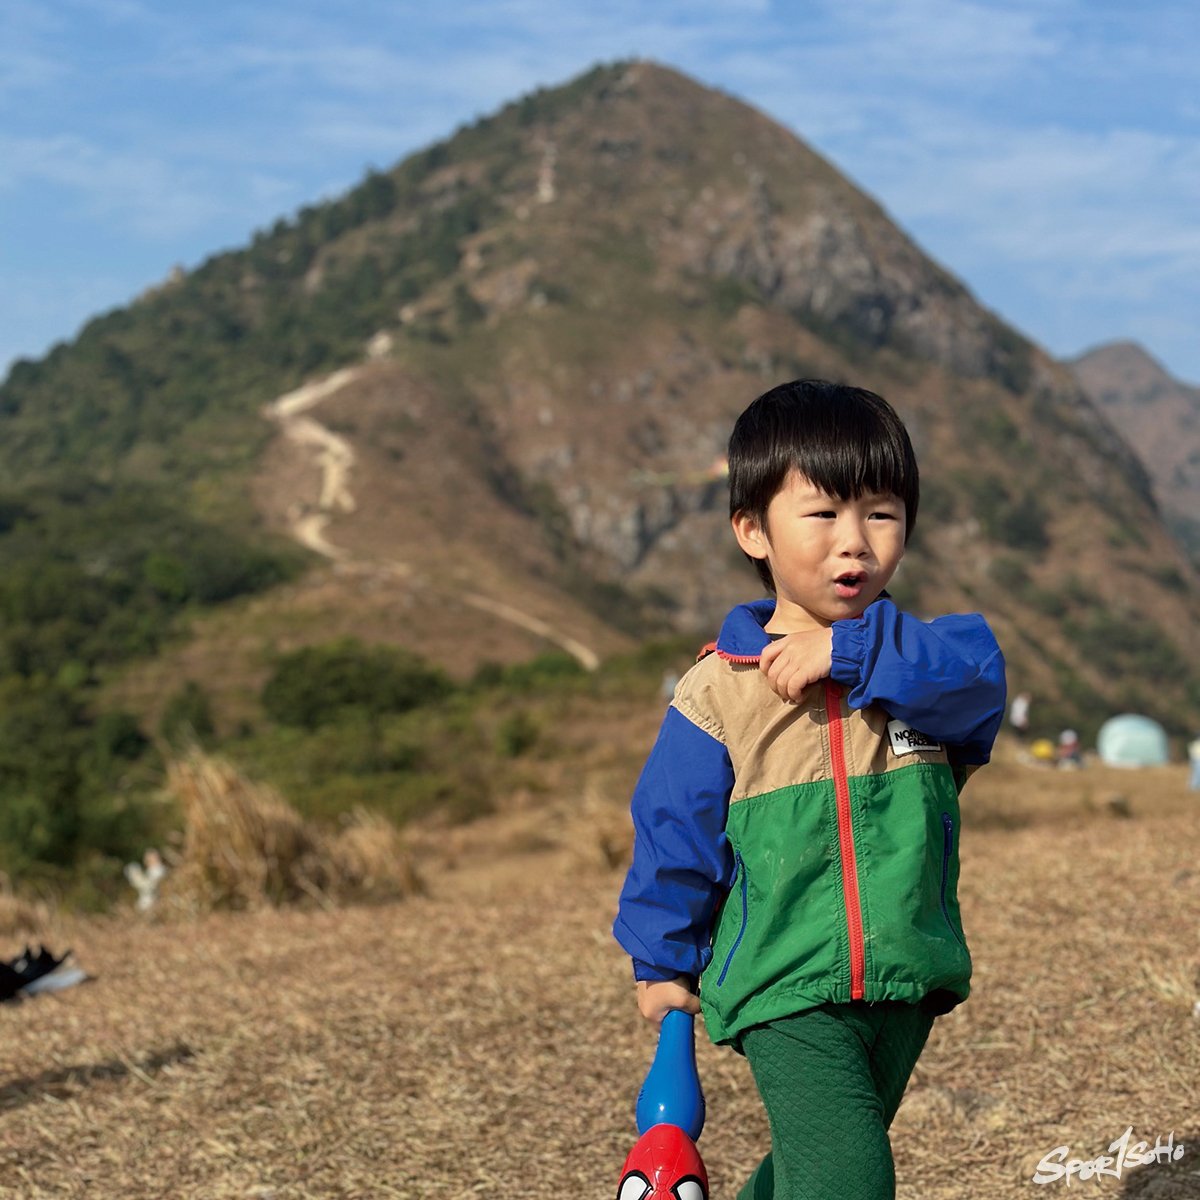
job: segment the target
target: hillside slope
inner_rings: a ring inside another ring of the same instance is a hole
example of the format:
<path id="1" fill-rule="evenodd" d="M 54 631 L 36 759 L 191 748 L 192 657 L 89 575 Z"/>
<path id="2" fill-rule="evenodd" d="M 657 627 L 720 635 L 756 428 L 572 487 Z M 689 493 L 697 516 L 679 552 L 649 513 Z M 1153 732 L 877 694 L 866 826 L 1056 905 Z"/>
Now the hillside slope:
<path id="1" fill-rule="evenodd" d="M 835 169 L 766 115 L 664 67 L 642 62 L 599 67 L 565 86 L 527 96 L 328 204 L 313 207 L 91 326 L 40 364 L 19 363 L 0 393 L 6 463 L 20 482 L 64 464 L 176 485 L 200 510 L 293 530 L 299 506 L 321 511 L 319 469 L 263 415 L 273 399 L 349 366 L 366 366 L 319 406 L 322 424 L 352 447 L 354 511 L 331 501 L 321 535 L 346 553 L 307 582 L 248 603 L 257 626 L 231 663 L 228 617 L 198 620 L 189 666 L 220 694 L 227 678 L 241 679 L 245 705 L 269 647 L 319 639 L 325 626 L 359 626 L 423 650 L 462 673 L 488 657 L 520 656 L 546 641 L 500 614 L 520 611 L 601 653 L 662 628 L 709 630 L 725 607 L 755 590 L 726 530 L 724 486 L 714 469 L 736 412 L 769 385 L 804 374 L 855 380 L 890 397 L 910 424 L 926 472 L 922 516 L 896 592 L 920 612 L 981 608 L 996 623 L 1016 684 L 1036 691 L 1044 715 L 1092 728 L 1114 709 L 1146 708 L 1182 732 L 1200 707 L 1200 649 L 1181 632 L 1200 617 L 1200 590 L 1159 517 L 1145 469 L 1067 370 L 983 308 Z M 182 661 L 168 656 L 117 685 L 145 699 Z M 462 605 L 468 590 L 487 597 L 492 609 Z M 300 595 L 321 593 L 305 619 Z"/>

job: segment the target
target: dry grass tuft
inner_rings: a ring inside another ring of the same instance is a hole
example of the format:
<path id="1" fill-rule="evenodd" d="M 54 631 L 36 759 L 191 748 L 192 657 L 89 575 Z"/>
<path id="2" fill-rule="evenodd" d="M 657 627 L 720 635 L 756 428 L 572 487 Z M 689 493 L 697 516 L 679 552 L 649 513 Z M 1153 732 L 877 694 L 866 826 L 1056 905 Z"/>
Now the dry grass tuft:
<path id="1" fill-rule="evenodd" d="M 384 816 L 360 808 L 355 812 L 347 825 L 330 844 L 330 856 L 339 879 L 342 893 L 349 892 L 362 899 L 385 900 L 425 892 L 424 885 L 397 829 Z"/>
<path id="2" fill-rule="evenodd" d="M 252 782 L 229 763 L 195 750 L 168 765 L 168 788 L 178 801 L 186 827 L 180 861 L 163 889 L 170 907 L 202 911 L 220 908 L 249 909 L 309 902 L 328 908 L 340 901 L 398 898 L 421 890 L 417 874 L 396 830 L 385 819 L 361 810 L 339 834 L 333 836 L 299 816 L 272 788 Z"/>
<path id="3" fill-rule="evenodd" d="M 562 805 L 555 824 L 555 836 L 558 843 L 580 870 L 606 869 L 611 870 L 627 866 L 632 858 L 634 835 L 627 796 L 600 773 L 586 779 L 580 796 Z"/>

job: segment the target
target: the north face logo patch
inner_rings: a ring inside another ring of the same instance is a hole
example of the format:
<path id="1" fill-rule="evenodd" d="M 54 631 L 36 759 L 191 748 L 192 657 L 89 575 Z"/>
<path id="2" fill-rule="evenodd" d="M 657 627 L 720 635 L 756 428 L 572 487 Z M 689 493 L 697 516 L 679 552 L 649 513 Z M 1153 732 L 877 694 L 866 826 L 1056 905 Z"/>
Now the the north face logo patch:
<path id="1" fill-rule="evenodd" d="M 900 720 L 896 719 L 890 721 L 887 727 L 893 753 L 898 756 L 921 750 L 941 751 L 942 747 L 940 743 L 917 730 Z"/>

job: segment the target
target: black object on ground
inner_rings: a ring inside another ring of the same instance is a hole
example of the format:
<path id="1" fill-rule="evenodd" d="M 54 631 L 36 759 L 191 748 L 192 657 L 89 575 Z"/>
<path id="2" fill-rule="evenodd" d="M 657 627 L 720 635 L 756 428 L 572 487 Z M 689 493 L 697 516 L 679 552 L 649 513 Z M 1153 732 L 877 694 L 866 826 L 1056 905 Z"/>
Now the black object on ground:
<path id="1" fill-rule="evenodd" d="M 0 960 L 0 1002 L 15 999 L 41 991 L 60 990 L 86 980 L 87 974 L 67 961 L 72 953 L 70 949 L 60 956 L 56 956 L 40 944 L 36 951 L 27 944 L 23 953 L 8 961 Z"/>

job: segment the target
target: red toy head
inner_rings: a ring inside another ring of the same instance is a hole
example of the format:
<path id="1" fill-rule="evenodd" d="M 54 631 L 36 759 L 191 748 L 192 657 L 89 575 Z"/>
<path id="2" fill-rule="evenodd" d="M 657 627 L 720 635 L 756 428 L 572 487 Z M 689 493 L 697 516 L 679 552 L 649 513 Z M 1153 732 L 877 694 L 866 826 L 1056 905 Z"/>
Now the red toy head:
<path id="1" fill-rule="evenodd" d="M 641 1136 L 626 1159 L 618 1187 L 617 1200 L 709 1200 L 707 1173 L 695 1144 L 678 1126 L 658 1123 Z"/>

